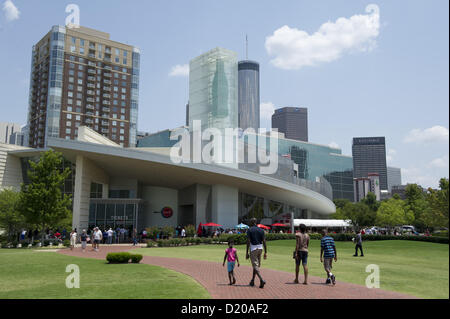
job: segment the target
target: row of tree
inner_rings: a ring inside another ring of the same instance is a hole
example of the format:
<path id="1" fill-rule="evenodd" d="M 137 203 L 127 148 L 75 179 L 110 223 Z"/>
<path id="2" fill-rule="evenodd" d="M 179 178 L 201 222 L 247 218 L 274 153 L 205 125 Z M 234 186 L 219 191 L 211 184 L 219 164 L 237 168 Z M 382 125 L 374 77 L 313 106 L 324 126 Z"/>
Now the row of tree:
<path id="1" fill-rule="evenodd" d="M 374 193 L 369 193 L 361 202 L 353 203 L 344 199 L 338 199 L 334 201 L 336 206 L 336 213 L 331 217 L 338 219 L 346 219 L 351 220 L 353 225 L 360 227 L 378 226 L 383 227 L 393 227 L 401 225 L 412 225 L 422 231 L 427 229 L 448 228 L 449 216 L 449 180 L 446 178 L 441 178 L 439 184 L 439 190 L 429 188 L 425 193 L 421 187 L 416 184 L 409 184 L 406 188 L 406 197 L 403 201 L 398 194 L 389 199 L 381 201 L 377 201 Z"/>
<path id="2" fill-rule="evenodd" d="M 21 185 L 20 192 L 13 189 L 5 189 L 0 192 L 0 228 L 7 232 L 8 240 L 14 240 L 16 235 L 23 229 L 36 229 L 42 233 L 49 228 L 52 229 L 70 227 L 72 220 L 72 213 L 71 209 L 72 203 L 71 196 L 63 193 L 62 189 L 66 179 L 70 176 L 71 172 L 70 168 L 63 168 L 63 159 L 62 154 L 51 150 L 42 154 L 38 161 L 29 161 L 30 165 L 28 172 L 29 183 Z"/>

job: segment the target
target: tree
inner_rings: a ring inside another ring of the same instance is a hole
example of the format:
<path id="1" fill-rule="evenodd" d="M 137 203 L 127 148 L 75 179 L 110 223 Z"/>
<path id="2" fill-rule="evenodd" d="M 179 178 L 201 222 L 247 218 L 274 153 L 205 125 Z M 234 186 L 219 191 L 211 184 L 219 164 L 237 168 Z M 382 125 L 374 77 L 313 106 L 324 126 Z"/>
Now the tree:
<path id="1" fill-rule="evenodd" d="M 440 190 L 429 189 L 429 193 L 426 198 L 428 203 L 430 207 L 430 213 L 432 217 L 435 222 L 435 227 L 444 227 L 448 228 L 449 224 L 449 179 L 445 178 L 441 178 L 439 184 Z"/>
<path id="2" fill-rule="evenodd" d="M 351 224 L 359 228 L 361 227 L 365 227 L 374 225 L 376 213 L 370 210 L 368 206 L 361 202 L 353 203 L 350 202 L 345 205 L 343 209 L 343 213 L 346 218 L 347 219 L 351 220 Z"/>
<path id="3" fill-rule="evenodd" d="M 39 230 L 44 231 L 48 228 L 57 226 L 71 215 L 71 200 L 70 196 L 62 193 L 62 187 L 66 179 L 71 173 L 70 168 L 62 169 L 62 165 L 63 159 L 61 154 L 51 150 L 42 154 L 38 162 L 29 161 L 31 168 L 28 172 L 28 176 L 30 181 L 28 185 L 22 184 L 20 196 L 20 209 L 28 223 L 36 226 Z"/>
<path id="4" fill-rule="evenodd" d="M 9 242 L 10 241 L 14 240 L 15 236 L 25 226 L 25 219 L 19 209 L 19 205 L 20 193 L 10 189 L 5 189 L 0 192 L 0 227 L 6 230 Z"/>
<path id="5" fill-rule="evenodd" d="M 407 224 L 411 224 L 414 220 L 414 216 L 411 211 L 406 211 L 404 202 L 401 200 L 392 198 L 388 200 L 381 203 L 376 215 L 376 223 L 378 226 L 391 228 L 397 226 Z"/>
<path id="6" fill-rule="evenodd" d="M 340 208 L 342 209 L 347 203 L 352 203 L 347 199 L 334 199 L 333 201 L 337 209 Z"/>
<path id="7" fill-rule="evenodd" d="M 369 209 L 375 212 L 377 211 L 381 203 L 376 200 L 376 196 L 374 193 L 370 192 L 369 192 L 364 199 L 361 200 L 361 202 L 369 207 Z"/>

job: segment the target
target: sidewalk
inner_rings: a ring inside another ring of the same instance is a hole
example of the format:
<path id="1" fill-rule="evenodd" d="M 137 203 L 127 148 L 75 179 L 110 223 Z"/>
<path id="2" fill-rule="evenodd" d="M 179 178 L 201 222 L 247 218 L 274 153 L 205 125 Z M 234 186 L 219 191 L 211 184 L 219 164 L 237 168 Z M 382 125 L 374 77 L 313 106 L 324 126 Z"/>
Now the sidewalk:
<path id="1" fill-rule="evenodd" d="M 235 268 L 236 285 L 229 286 L 226 267 L 222 267 L 221 263 L 173 258 L 144 256 L 142 263 L 164 267 L 190 276 L 206 288 L 212 298 L 217 299 L 414 299 L 418 297 L 377 289 L 369 289 L 364 286 L 337 281 L 335 286 L 324 284 L 325 278 L 309 277 L 309 285 L 293 284 L 294 274 L 286 272 L 262 268 L 261 273 L 266 283 L 264 289 L 258 288 L 259 280 L 255 281 L 254 288 L 248 285 L 251 278 L 252 270 L 251 266 L 243 265 Z M 105 246 L 100 246 L 100 252 L 91 251 L 89 246 L 84 254 L 79 247 L 73 251 L 69 249 L 61 250 L 60 253 L 73 256 L 104 259 L 109 252 L 127 251 L 136 248 L 131 246 Z M 300 281 L 304 278 L 301 274 Z M 335 275 L 339 280 L 339 274 Z"/>

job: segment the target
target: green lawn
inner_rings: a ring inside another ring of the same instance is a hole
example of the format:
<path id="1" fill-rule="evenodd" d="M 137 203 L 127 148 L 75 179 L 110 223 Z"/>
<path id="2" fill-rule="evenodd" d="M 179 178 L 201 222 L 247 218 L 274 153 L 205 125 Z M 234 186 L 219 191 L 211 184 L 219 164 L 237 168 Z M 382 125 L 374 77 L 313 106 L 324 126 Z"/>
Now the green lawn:
<path id="1" fill-rule="evenodd" d="M 445 244 L 407 241 L 374 241 L 372 242 L 364 242 L 365 257 L 353 257 L 354 251 L 354 244 L 350 242 L 336 242 L 338 257 L 338 262 L 334 264 L 334 273 L 338 280 L 363 285 L 369 273 L 364 272 L 368 264 L 377 264 L 380 268 L 380 285 L 382 289 L 400 292 L 424 298 L 449 298 L 449 246 Z M 163 248 L 143 248 L 135 250 L 142 254 L 152 256 L 173 257 L 222 262 L 226 245 L 200 245 L 196 246 Z M 292 272 L 294 277 L 295 264 L 292 255 L 295 245 L 295 240 L 268 241 L 268 259 L 262 262 L 262 268 L 268 268 L 285 271 Z M 320 251 L 320 240 L 311 240 L 308 260 L 310 275 L 325 277 L 325 273 L 319 259 Z M 245 246 L 236 246 L 241 263 L 250 265 L 250 261 L 245 261 Z"/>
<path id="2" fill-rule="evenodd" d="M 52 252 L 36 252 L 24 249 L 0 249 L 0 299 L 33 298 L 107 298 L 111 299 L 140 298 L 172 298 L 177 299 L 210 298 L 209 294 L 203 287 L 190 277 L 164 268 L 142 264 L 117 264 L 109 265 L 103 260 L 99 260 L 67 256 Z M 67 289 L 65 284 L 66 278 L 69 274 L 65 272 L 68 264 L 77 264 L 80 269 L 80 288 Z"/>

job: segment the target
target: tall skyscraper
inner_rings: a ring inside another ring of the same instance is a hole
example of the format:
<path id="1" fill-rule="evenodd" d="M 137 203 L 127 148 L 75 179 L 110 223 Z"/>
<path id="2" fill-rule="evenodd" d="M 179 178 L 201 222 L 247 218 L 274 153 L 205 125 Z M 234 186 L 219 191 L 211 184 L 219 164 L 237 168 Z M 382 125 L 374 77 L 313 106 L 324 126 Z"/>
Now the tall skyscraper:
<path id="1" fill-rule="evenodd" d="M 9 144 L 12 136 L 16 133 L 20 133 L 21 131 L 21 125 L 16 123 L 0 122 L 0 143 Z"/>
<path id="2" fill-rule="evenodd" d="M 400 168 L 392 167 L 387 167 L 387 173 L 388 191 L 390 192 L 392 191 L 392 187 L 395 186 L 402 185 L 401 176 L 401 170 Z"/>
<path id="3" fill-rule="evenodd" d="M 385 137 L 356 137 L 358 138 L 353 138 L 352 151 L 354 174 L 355 179 L 369 176 L 369 173 L 379 173 L 381 191 L 382 190 L 388 190 L 387 173 L 386 156 Z"/>
<path id="4" fill-rule="evenodd" d="M 215 127 L 219 129 L 228 128 L 236 128 L 238 125 L 238 104 L 237 100 L 238 86 L 238 80 L 237 53 L 223 48 L 215 48 L 195 58 L 190 61 L 189 82 L 189 126 L 192 131 L 193 125 L 193 120 L 201 120 L 202 129 Z"/>
<path id="5" fill-rule="evenodd" d="M 32 55 L 28 118 L 29 134 L 29 146 L 42 148 L 46 146 L 47 138 L 52 137 L 76 139 L 79 126 L 87 126 L 117 143 L 127 147 L 136 145 L 139 85 L 140 51 L 132 46 L 110 40 L 109 34 L 84 27 L 74 28 L 55 26 L 32 48 Z"/>
<path id="6" fill-rule="evenodd" d="M 247 60 L 243 61 L 239 61 L 238 66 L 238 109 L 239 115 L 238 122 L 239 128 L 243 129 L 252 128 L 257 132 L 260 126 L 260 92 L 259 69 L 259 63 L 252 61 Z"/>
<path id="7" fill-rule="evenodd" d="M 284 133 L 286 138 L 291 139 L 308 142 L 308 117 L 307 108 L 291 107 L 285 107 L 274 110 L 276 111 L 272 116 L 272 128 L 277 128 L 279 132 Z"/>

